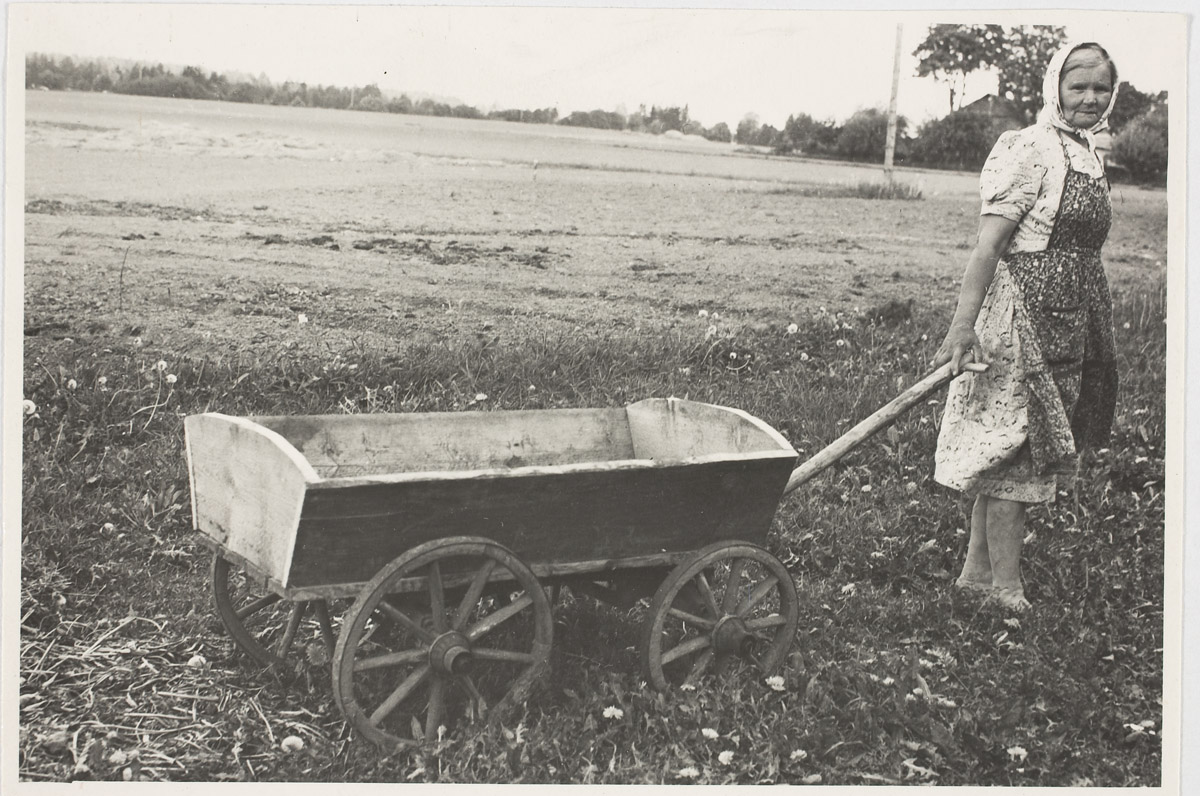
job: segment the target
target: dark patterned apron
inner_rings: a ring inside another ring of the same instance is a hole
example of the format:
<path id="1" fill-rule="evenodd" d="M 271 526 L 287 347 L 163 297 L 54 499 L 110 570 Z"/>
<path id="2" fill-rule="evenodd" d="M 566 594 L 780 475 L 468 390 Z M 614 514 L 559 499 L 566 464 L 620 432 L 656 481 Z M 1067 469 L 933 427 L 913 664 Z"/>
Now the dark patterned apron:
<path id="1" fill-rule="evenodd" d="M 1107 446 L 1115 409 L 1117 381 L 1111 298 L 1099 254 L 1111 224 L 1111 205 L 1106 177 L 1095 178 L 1073 168 L 1063 142 L 1063 151 L 1068 166 L 1058 213 L 1045 251 L 1008 254 L 1003 259 L 1019 289 L 1042 358 L 1028 375 L 1030 402 L 1029 446 L 1037 471 L 1055 470 L 1063 459 L 1073 459 L 1077 450 Z M 1062 433 L 1055 433 L 1056 420 L 1064 416 L 1069 419 L 1074 451 L 1064 444 Z"/>

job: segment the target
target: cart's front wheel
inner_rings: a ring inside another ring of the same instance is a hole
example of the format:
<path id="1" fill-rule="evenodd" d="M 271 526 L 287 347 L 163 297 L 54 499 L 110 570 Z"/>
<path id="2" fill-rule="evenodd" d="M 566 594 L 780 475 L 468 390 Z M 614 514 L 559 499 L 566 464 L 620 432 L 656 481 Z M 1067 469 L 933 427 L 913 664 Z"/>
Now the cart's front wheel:
<path id="1" fill-rule="evenodd" d="M 391 562 L 366 585 L 345 617 L 334 654 L 332 680 L 335 699 L 349 722 L 366 737 L 385 749 L 437 741 L 442 727 L 453 728 L 455 719 L 494 716 L 525 699 L 534 683 L 548 668 L 553 625 L 549 600 L 533 572 L 512 553 L 496 542 L 472 537 L 451 537 L 417 546 Z"/>
<path id="2" fill-rule="evenodd" d="M 722 675 L 740 663 L 751 663 L 762 675 L 770 675 L 781 666 L 795 636 L 799 608 L 795 585 L 782 563 L 766 550 L 745 542 L 720 542 L 703 549 L 677 566 L 656 591 L 644 626 L 641 649 L 645 677 L 658 689 L 696 680 L 707 674 Z"/>
<path id="3" fill-rule="evenodd" d="M 333 653 L 335 638 L 327 601 L 321 600 L 291 602 L 263 587 L 218 552 L 214 554 L 211 569 L 211 584 L 215 606 L 222 623 L 239 648 L 264 667 L 289 666 L 288 655 L 301 648 L 312 658 L 311 650 L 320 650 L 327 656 Z"/>

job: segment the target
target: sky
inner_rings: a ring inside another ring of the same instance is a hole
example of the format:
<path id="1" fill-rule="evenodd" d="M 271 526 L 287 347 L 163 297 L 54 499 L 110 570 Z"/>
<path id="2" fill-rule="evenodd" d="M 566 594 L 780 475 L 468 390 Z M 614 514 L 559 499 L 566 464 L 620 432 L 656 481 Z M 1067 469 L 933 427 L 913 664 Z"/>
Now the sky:
<path id="1" fill-rule="evenodd" d="M 898 108 L 915 125 L 949 110 L 948 86 L 931 78 L 917 78 L 914 51 L 932 23 L 1060 24 L 1072 38 L 1101 41 L 1116 60 L 1122 77 L 1146 93 L 1168 88 L 1186 66 L 1182 15 L 1109 11 L 1023 11 L 930 12 L 875 10 L 857 12 L 785 9 L 415 6 L 343 6 L 53 3 L 10 6 L 9 30 L 23 50 L 83 57 L 104 56 L 201 67 L 206 71 L 264 74 L 277 84 L 286 80 L 338 86 L 378 85 L 382 88 L 454 99 L 482 109 L 556 107 L 563 116 L 574 110 L 636 110 L 639 105 L 689 106 L 690 116 L 708 127 L 723 121 L 732 127 L 749 113 L 779 128 L 793 112 L 841 122 L 859 108 L 888 106 L 898 24 L 902 29 Z M 967 102 L 995 90 L 995 75 L 977 74 L 967 85 Z"/>

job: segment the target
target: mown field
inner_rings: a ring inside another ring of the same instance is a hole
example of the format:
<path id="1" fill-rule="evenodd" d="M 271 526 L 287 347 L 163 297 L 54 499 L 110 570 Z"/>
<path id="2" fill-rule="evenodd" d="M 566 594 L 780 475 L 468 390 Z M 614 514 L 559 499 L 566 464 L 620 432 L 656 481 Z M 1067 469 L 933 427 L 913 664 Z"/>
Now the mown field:
<path id="1" fill-rule="evenodd" d="M 328 665 L 315 653 L 284 672 L 266 672 L 236 651 L 210 606 L 209 553 L 193 533 L 181 428 L 186 415 L 209 410 L 239 415 L 610 407 L 668 394 L 740 408 L 766 420 L 808 457 L 923 374 L 947 323 L 978 218 L 972 175 L 897 172 L 924 195 L 917 201 L 863 199 L 859 182 L 881 178 L 867 167 L 773 159 L 707 144 L 558 128 L 34 91 L 26 98 L 25 319 L 19 707 L 20 777 L 33 782 L 79 779 L 610 783 L 1152 785 L 1161 782 L 1166 218 L 1165 194 L 1118 186 L 1106 260 L 1114 293 L 1122 388 L 1113 443 L 1030 522 L 1024 577 L 1035 610 L 1017 617 L 950 590 L 965 545 L 966 505 L 929 478 L 940 407 L 935 398 L 778 506 L 768 543 L 798 583 L 801 630 L 778 683 L 747 673 L 660 695 L 644 685 L 636 649 L 642 606 L 622 611 L 567 592 L 556 603 L 551 673 L 523 706 L 496 726 L 452 726 L 427 751 L 383 755 L 348 729 L 331 698 Z"/>

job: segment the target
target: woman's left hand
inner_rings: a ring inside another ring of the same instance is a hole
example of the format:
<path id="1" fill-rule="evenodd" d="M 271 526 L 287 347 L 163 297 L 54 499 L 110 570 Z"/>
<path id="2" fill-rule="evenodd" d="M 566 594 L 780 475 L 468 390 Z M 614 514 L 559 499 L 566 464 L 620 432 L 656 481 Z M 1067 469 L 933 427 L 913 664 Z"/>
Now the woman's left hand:
<path id="1" fill-rule="evenodd" d="M 949 362 L 951 366 L 952 373 L 957 376 L 962 370 L 963 365 L 968 362 L 984 363 L 981 344 L 972 326 L 964 323 L 956 323 L 951 326 L 931 363 L 935 368 Z"/>

